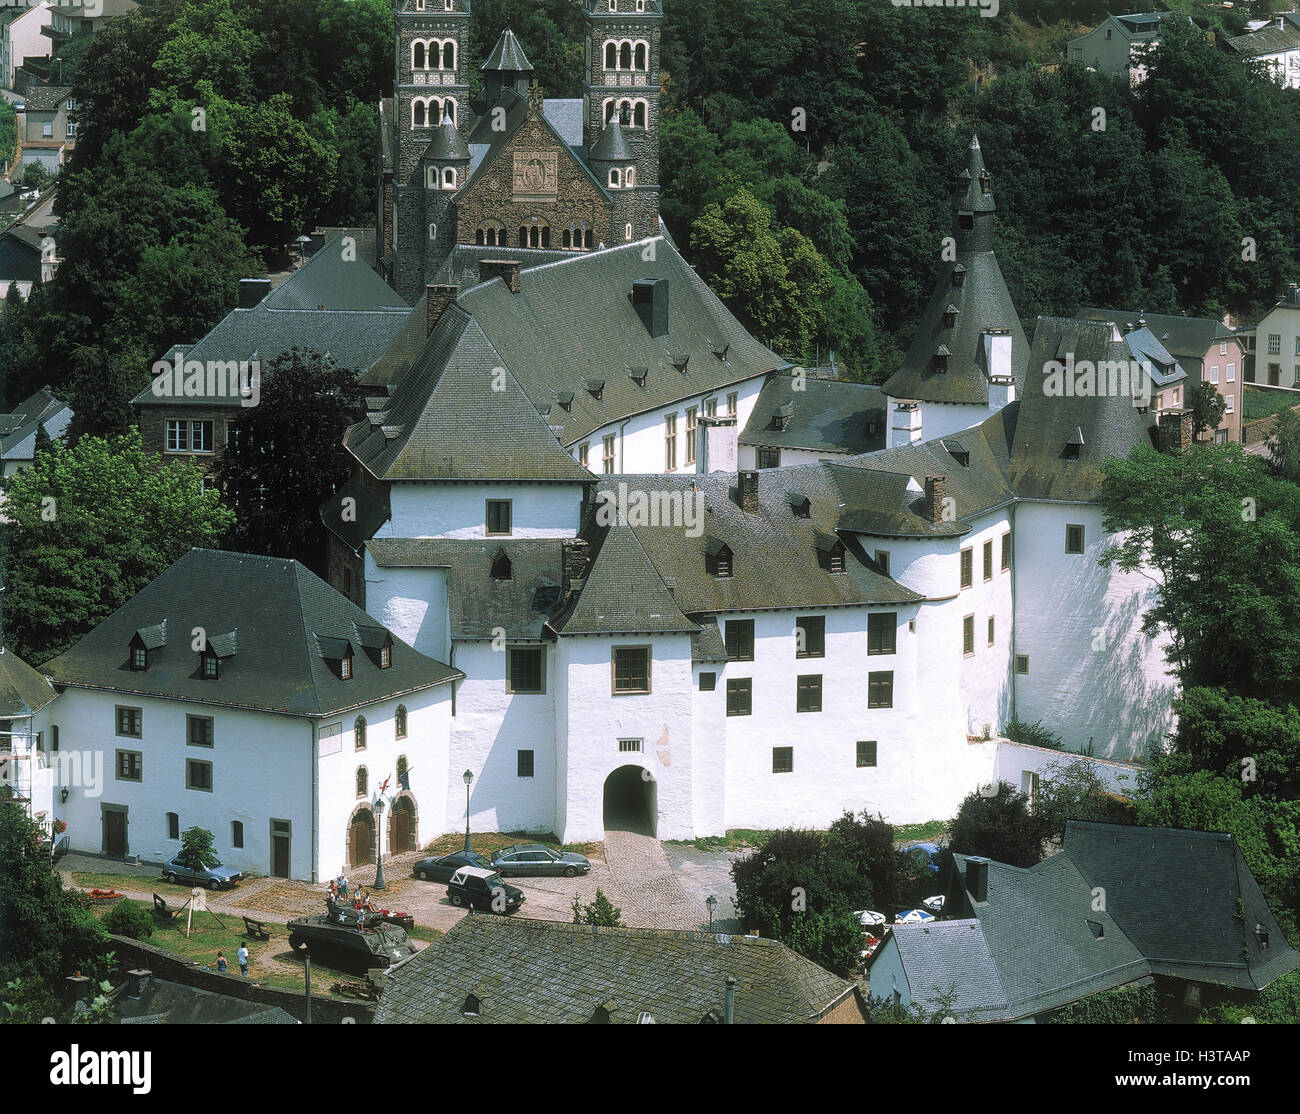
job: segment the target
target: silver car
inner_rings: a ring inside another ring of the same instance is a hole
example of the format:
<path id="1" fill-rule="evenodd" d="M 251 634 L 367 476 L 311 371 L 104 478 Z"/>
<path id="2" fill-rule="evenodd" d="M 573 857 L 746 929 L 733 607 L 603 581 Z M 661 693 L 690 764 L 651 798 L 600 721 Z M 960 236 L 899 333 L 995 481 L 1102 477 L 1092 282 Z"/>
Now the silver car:
<path id="1" fill-rule="evenodd" d="M 570 877 L 590 872 L 591 864 L 584 856 L 574 853 L 557 851 L 540 844 L 519 844 L 503 849 L 494 856 L 492 862 L 493 869 L 504 876 L 541 875 L 559 875 Z"/>
<path id="2" fill-rule="evenodd" d="M 164 864 L 162 870 L 162 879 L 170 883 L 206 887 L 210 889 L 229 888 L 244 877 L 242 872 L 223 866 L 218 860 L 211 868 L 184 866 L 179 855 Z"/>

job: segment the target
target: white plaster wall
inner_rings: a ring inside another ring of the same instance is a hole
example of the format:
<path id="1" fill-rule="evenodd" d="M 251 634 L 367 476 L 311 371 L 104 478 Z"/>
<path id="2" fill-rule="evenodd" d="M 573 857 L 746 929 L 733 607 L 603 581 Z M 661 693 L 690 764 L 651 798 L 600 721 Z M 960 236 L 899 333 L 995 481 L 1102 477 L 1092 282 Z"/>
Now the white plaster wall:
<path id="1" fill-rule="evenodd" d="M 594 473 L 602 470 L 602 438 L 609 433 L 617 435 L 615 463 L 616 472 L 631 474 L 660 474 L 666 472 L 665 421 L 667 414 L 677 414 L 677 466 L 673 471 L 677 473 L 703 471 L 703 462 L 698 451 L 695 465 L 686 465 L 685 412 L 692 405 L 703 416 L 705 400 L 717 399 L 717 416 L 727 416 L 727 394 L 737 393 L 737 430 L 745 428 L 767 376 L 761 375 L 683 399 L 677 403 L 608 424 L 569 446 L 571 454 L 578 460 L 580 444 L 589 444 L 588 466 Z"/>
<path id="2" fill-rule="evenodd" d="M 780 448 L 780 468 L 813 464 L 823 461 L 837 462 L 846 459 L 846 454 L 802 449 Z M 739 465 L 740 469 L 751 470 L 757 468 L 757 446 L 739 444 L 738 449 Z"/>
<path id="3" fill-rule="evenodd" d="M 375 537 L 481 539 L 486 537 L 486 501 L 493 499 L 512 500 L 512 538 L 573 537 L 578 529 L 583 492 L 581 484 L 516 484 L 500 482 L 479 484 L 393 483 L 390 489 L 391 518 L 376 533 Z"/>
<path id="4" fill-rule="evenodd" d="M 379 567 L 368 549 L 365 553 L 366 611 L 395 636 L 422 653 L 439 661 L 449 662 L 450 640 L 447 569 L 432 567 Z"/>
<path id="5" fill-rule="evenodd" d="M 492 648 L 492 642 L 456 641 L 456 664 L 468 677 L 458 686 L 455 717 L 451 721 L 450 779 L 445 789 L 448 830 L 463 830 L 466 800 L 462 772 L 468 768 L 474 775 L 470 796 L 471 828 L 475 831 L 525 831 L 550 834 L 555 827 L 556 760 L 555 733 L 556 656 L 554 643 L 546 644 L 546 692 L 542 694 L 511 694 L 506 691 L 506 653 Z M 517 751 L 534 751 L 534 777 L 518 777 Z"/>
<path id="6" fill-rule="evenodd" d="M 659 839 L 688 839 L 694 836 L 692 736 L 692 667 L 689 635 L 668 635 L 651 638 L 640 636 L 575 636 L 560 640 L 569 684 L 564 719 L 557 728 L 558 749 L 566 751 L 564 779 L 557 788 L 564 800 L 560 837 L 567 842 L 603 839 L 604 786 L 608 775 L 624 766 L 640 766 L 656 784 L 657 813 L 655 833 Z M 652 645 L 651 694 L 611 695 L 612 647 L 622 645 Z M 620 754 L 617 747 L 619 738 L 643 738 L 642 754 Z"/>
<path id="7" fill-rule="evenodd" d="M 1092 768 L 1109 792 L 1131 798 L 1137 794 L 1140 767 L 1107 759 L 1077 755 L 1017 743 L 1007 739 L 997 739 L 995 770 L 992 781 L 1008 781 L 1020 791 L 1022 787 L 1022 775 L 1027 772 L 1036 773 L 1045 781 L 1063 772 L 1073 763 L 1084 763 Z"/>
<path id="8" fill-rule="evenodd" d="M 1150 746 L 1159 744 L 1172 725 L 1171 699 L 1176 689 L 1164 658 L 1165 637 L 1149 638 L 1139 630 L 1143 614 L 1154 605 L 1158 586 L 1148 575 L 1107 571 L 1096 562 L 1112 540 L 1102 532 L 1100 510 L 1092 505 L 1021 503 L 1016 510 L 1014 551 L 1016 607 L 1015 653 L 1030 655 L 1030 673 L 1014 677 L 1016 713 L 1022 721 L 1041 721 L 1061 736 L 1067 749 L 1081 753 L 1091 739 L 1094 755 L 1122 760 L 1142 755 Z M 1085 554 L 1065 554 L 1066 524 L 1085 526 Z"/>
<path id="9" fill-rule="evenodd" d="M 1296 354 L 1296 340 L 1300 333 L 1300 312 L 1289 308 L 1273 308 L 1256 327 L 1255 364 L 1255 382 L 1269 385 L 1269 363 L 1280 364 L 1278 385 L 1285 387 L 1300 387 L 1295 371 L 1300 364 L 1300 355 Z M 1268 349 L 1268 338 L 1270 333 L 1280 335 L 1280 353 L 1270 355 Z M 1227 394 L 1227 384 L 1221 382 L 1219 390 Z M 1237 390 L 1239 411 L 1241 391 Z"/>
<path id="10" fill-rule="evenodd" d="M 1001 570 L 1001 538 L 1011 530 L 1010 520 L 1003 512 L 976 521 L 977 528 L 960 540 L 959 549 L 972 548 L 972 587 L 959 590 L 957 599 L 946 605 L 956 624 L 950 636 L 957 652 L 967 734 L 981 736 L 987 723 L 991 734 L 998 734 L 1010 713 L 1012 660 L 1011 651 L 1014 613 L 1011 570 Z M 962 618 L 974 614 L 974 653 L 968 657 L 963 654 Z M 983 576 L 983 547 L 986 542 L 992 542 L 992 578 L 986 582 Z M 994 645 L 988 646 L 987 627 L 990 616 L 994 619 Z M 956 556 L 957 580 L 960 584 L 960 557 Z"/>
<path id="11" fill-rule="evenodd" d="M 694 663 L 692 671 L 694 691 L 692 714 L 693 819 L 695 836 L 724 835 L 726 830 L 726 812 L 727 772 L 725 662 Z M 700 673 L 713 672 L 717 678 L 713 692 L 701 692 L 699 686 Z"/>

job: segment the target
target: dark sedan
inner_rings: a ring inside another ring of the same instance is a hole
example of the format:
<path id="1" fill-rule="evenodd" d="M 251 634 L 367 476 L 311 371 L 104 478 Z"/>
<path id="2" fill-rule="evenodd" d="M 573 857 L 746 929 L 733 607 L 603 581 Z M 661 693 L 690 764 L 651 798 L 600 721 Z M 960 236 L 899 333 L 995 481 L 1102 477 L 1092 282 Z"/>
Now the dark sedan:
<path id="1" fill-rule="evenodd" d="M 503 876 L 528 876 L 559 875 L 570 877 L 590 872 L 591 864 L 584 856 L 574 853 L 556 851 L 540 844 L 520 844 L 500 850 L 493 858 L 491 867 Z"/>
<path id="2" fill-rule="evenodd" d="M 468 852 L 458 851 L 441 856 L 421 859 L 415 865 L 414 876 L 420 880 L 447 883 L 456 871 L 465 866 L 472 866 L 491 871 L 493 867 L 491 862 L 484 856 L 472 851 Z"/>

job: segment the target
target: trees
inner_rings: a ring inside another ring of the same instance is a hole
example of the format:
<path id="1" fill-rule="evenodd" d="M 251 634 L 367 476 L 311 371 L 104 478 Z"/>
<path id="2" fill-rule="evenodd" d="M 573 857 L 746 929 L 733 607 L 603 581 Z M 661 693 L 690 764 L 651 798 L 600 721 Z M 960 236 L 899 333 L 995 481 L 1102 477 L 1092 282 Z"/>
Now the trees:
<path id="1" fill-rule="evenodd" d="M 48 453 L 37 456 L 33 467 L 3 480 L 6 516 L 11 524 L 4 541 L 6 635 L 15 651 L 36 665 L 62 652 L 135 594 L 191 546 L 213 546 L 233 519 L 215 492 L 203 490 L 199 469 L 188 463 L 167 463 L 144 453 L 138 430 L 117 438 L 82 437 L 72 448 L 55 442 Z"/>
<path id="2" fill-rule="evenodd" d="M 1199 438 L 1204 431 L 1216 429 L 1221 421 L 1226 410 L 1226 402 L 1213 384 L 1206 381 L 1198 384 L 1186 393 L 1186 407 L 1192 411 L 1194 437 Z"/>
<path id="3" fill-rule="evenodd" d="M 984 856 L 999 862 L 1021 867 L 1033 866 L 1042 859 L 1042 847 L 1049 830 L 1046 821 L 1030 811 L 1028 799 L 1007 782 L 1000 782 L 995 795 L 985 796 L 980 792 L 971 793 L 962 801 L 958 814 L 949 829 L 948 849 L 955 853 Z"/>
<path id="4" fill-rule="evenodd" d="M 1059 842 L 1063 839 L 1067 822 L 1072 819 L 1113 823 L 1131 824 L 1137 814 L 1133 803 L 1110 792 L 1091 763 L 1076 759 L 1064 764 L 1054 764 L 1044 769 L 1033 807 L 1034 814 L 1043 822 L 1046 838 Z"/>
<path id="5" fill-rule="evenodd" d="M 177 857 L 180 865 L 192 870 L 206 869 L 219 864 L 219 857 L 213 849 L 213 832 L 195 826 L 181 831 L 182 845 Z"/>
<path id="6" fill-rule="evenodd" d="M 232 438 L 213 475 L 235 517 L 227 538 L 230 547 L 244 551 L 297 559 L 315 570 L 323 571 L 326 535 L 319 514 L 321 504 L 349 479 L 354 462 L 341 443 L 346 428 L 359 417 L 362 394 L 355 370 L 340 368 L 316 352 L 294 349 L 275 358 L 262 369 L 260 403 L 242 410 L 232 426 Z"/>
<path id="7" fill-rule="evenodd" d="M 581 903 L 579 896 L 575 895 L 572 904 L 575 924 L 584 924 L 592 926 L 621 928 L 626 926 L 621 918 L 621 908 L 614 906 L 598 886 L 592 902 L 585 904 Z"/>

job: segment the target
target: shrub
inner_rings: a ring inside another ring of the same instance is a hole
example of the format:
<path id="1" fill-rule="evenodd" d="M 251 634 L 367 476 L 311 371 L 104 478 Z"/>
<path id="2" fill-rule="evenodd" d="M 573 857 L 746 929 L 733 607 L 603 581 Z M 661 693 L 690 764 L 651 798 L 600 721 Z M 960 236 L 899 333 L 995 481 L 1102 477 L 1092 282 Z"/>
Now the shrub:
<path id="1" fill-rule="evenodd" d="M 573 900 L 572 907 L 574 914 L 574 923 L 602 927 L 626 928 L 621 918 L 621 908 L 613 905 L 600 888 L 597 888 L 593 901 L 584 906 L 576 894 Z"/>
<path id="2" fill-rule="evenodd" d="M 1042 724 L 1041 719 L 1031 724 L 1013 717 L 1005 723 L 1002 733 L 1005 738 L 1022 744 L 1058 750 L 1064 747 L 1061 738 Z"/>
<path id="3" fill-rule="evenodd" d="M 104 924 L 108 931 L 114 934 L 134 939 L 142 939 L 152 935 L 153 925 L 151 912 L 144 904 L 124 899 L 115 904 L 104 918 Z"/>
<path id="4" fill-rule="evenodd" d="M 996 861 L 1020 867 L 1031 867 L 1042 859 L 1042 845 L 1049 827 L 1043 818 L 1030 813 L 1028 799 L 1006 781 L 1000 783 L 996 796 L 986 797 L 975 791 L 963 800 L 958 815 L 949 829 L 949 849 L 957 853 L 986 856 Z"/>

